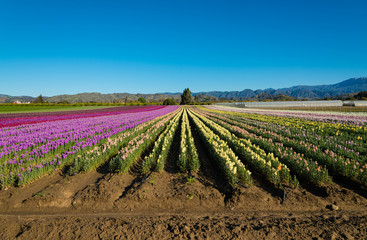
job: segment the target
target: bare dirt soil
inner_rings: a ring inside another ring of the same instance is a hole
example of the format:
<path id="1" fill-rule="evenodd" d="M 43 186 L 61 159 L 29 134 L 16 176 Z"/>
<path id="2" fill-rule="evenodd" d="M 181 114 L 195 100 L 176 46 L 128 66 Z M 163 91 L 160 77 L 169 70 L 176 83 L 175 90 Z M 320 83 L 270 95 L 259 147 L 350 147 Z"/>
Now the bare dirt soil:
<path id="1" fill-rule="evenodd" d="M 168 239 L 177 238 L 200 239 L 322 239 L 365 239 L 367 235 L 367 199 L 353 190 L 336 185 L 327 189 L 322 197 L 303 189 L 287 189 L 287 196 L 283 205 L 281 196 L 259 182 L 249 188 L 242 187 L 230 196 L 221 187 L 212 169 L 206 165 L 206 170 L 199 172 L 194 181 L 190 181 L 187 175 L 178 173 L 168 167 L 163 173 L 153 173 L 145 180 L 137 174 L 115 175 L 103 169 L 89 173 L 72 176 L 60 174 L 43 178 L 23 188 L 13 188 L 0 191 L 0 239 L 151 239 Z"/>

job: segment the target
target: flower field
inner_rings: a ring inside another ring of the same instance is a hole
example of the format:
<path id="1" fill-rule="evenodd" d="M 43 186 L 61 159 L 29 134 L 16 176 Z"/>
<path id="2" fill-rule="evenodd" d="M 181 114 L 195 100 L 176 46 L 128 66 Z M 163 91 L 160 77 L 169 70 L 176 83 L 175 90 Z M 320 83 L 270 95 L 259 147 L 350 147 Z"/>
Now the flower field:
<path id="1" fill-rule="evenodd" d="M 55 115 L 36 117 L 36 123 L 28 124 L 21 119 L 15 118 L 14 121 L 21 124 L 17 126 L 0 128 L 0 144 L 1 148 L 0 157 L 0 184 L 1 188 L 13 185 L 23 185 L 52 172 L 57 171 L 67 165 L 71 165 L 72 168 L 81 168 L 79 158 L 85 159 L 89 156 L 91 161 L 84 161 L 89 165 L 88 169 L 96 169 L 102 160 L 96 161 L 97 157 L 90 156 L 94 151 L 99 156 L 107 151 L 107 155 L 112 153 L 106 150 L 112 147 L 109 144 L 114 141 L 118 144 L 120 144 L 144 130 L 143 124 L 175 110 L 178 107 L 149 107 L 151 108 L 134 109 L 118 112 L 101 113 L 76 115 Z M 8 123 L 11 120 L 5 118 L 3 121 Z"/>
<path id="2" fill-rule="evenodd" d="M 274 154 L 285 161 L 294 154 L 301 156 L 298 160 L 289 162 L 289 165 L 294 165 L 294 171 L 295 173 L 304 166 L 306 171 L 300 171 L 303 177 L 310 176 L 308 180 L 317 184 L 326 184 L 330 181 L 327 172 L 336 177 L 341 177 L 347 180 L 358 183 L 363 185 L 367 185 L 367 129 L 366 118 L 356 117 L 347 117 L 343 119 L 339 116 L 328 116 L 323 118 L 319 118 L 316 113 L 314 116 L 310 114 L 297 116 L 294 114 L 290 117 L 281 113 L 277 115 L 273 112 L 266 112 L 266 114 L 256 114 L 245 112 L 231 111 L 227 111 L 223 108 L 210 107 L 209 116 L 222 123 L 235 134 L 252 139 L 256 143 Z M 298 157 L 293 156 L 293 160 Z"/>
<path id="3" fill-rule="evenodd" d="M 264 221 L 282 231 L 284 223 L 292 225 L 307 218 L 314 224 L 304 224 L 305 229 L 321 221 L 325 232 L 317 235 L 329 239 L 330 229 L 349 231 L 351 222 L 346 221 L 343 229 L 327 219 L 343 219 L 349 216 L 359 227 L 358 218 L 366 219 L 367 203 L 367 120 L 360 116 L 344 116 L 265 111 L 247 110 L 214 106 L 136 106 L 80 111 L 0 115 L 0 215 L 17 211 L 32 214 L 69 213 L 72 219 L 80 214 L 111 214 L 127 214 L 128 218 L 125 222 L 131 222 L 130 216 L 154 215 L 156 225 L 145 228 L 159 228 L 173 239 L 181 230 L 161 222 L 159 214 L 185 211 L 191 217 L 187 219 L 182 218 L 163 220 L 189 226 L 195 236 L 205 237 L 209 228 L 216 226 L 218 239 L 234 235 L 240 238 L 241 231 L 262 231 L 260 237 L 269 236 L 268 228 L 260 227 Z M 282 234 L 283 238 L 314 238 L 314 232 L 321 230 L 312 228 L 309 232 L 297 228 Z M 67 225 L 59 224 L 60 218 L 52 220 L 57 236 L 74 223 L 68 216 Z M 10 227 L 11 220 L 6 214 L 2 225 Z M 136 220 L 133 216 L 136 227 L 147 223 Z M 93 223 L 83 217 L 84 227 Z M 353 235 L 360 238 L 364 234 L 362 230 Z M 18 237 L 24 233 L 0 235 Z M 198 227 L 194 219 L 198 219 L 202 227 Z M 91 227 L 90 233 L 101 231 Z M 240 226 L 236 234 L 231 231 Z M 242 219 L 241 226 L 236 219 Z M 46 236 L 50 232 L 45 228 Z M 224 229 L 222 223 L 228 224 Z"/>
<path id="4" fill-rule="evenodd" d="M 129 111 L 130 112 L 135 112 L 145 110 L 149 111 L 158 108 L 156 107 L 132 106 L 125 106 L 123 107 L 116 107 L 104 108 L 89 110 L 69 111 L 47 112 L 21 113 L 23 114 L 12 113 L 10 114 L 0 114 L 0 128 L 5 127 L 16 126 L 24 124 L 28 124 L 35 123 L 53 121 L 70 119 L 81 118 L 101 116 L 115 115 Z"/>
<path id="5" fill-rule="evenodd" d="M 213 162 L 222 173 L 228 185 L 234 190 L 239 184 L 252 185 L 252 171 L 280 189 L 284 185 L 296 189 L 300 183 L 322 187 L 333 184 L 333 176 L 362 185 L 367 186 L 367 125 L 365 118 L 348 116 L 344 119 L 339 116 L 330 115 L 322 118 L 311 114 L 275 113 L 271 111 L 261 112 L 241 112 L 234 108 L 208 107 L 172 107 L 152 106 L 126 109 L 122 111 L 93 112 L 76 114 L 42 114 L 29 117 L 4 117 L 0 119 L 0 187 L 22 186 L 44 176 L 67 167 L 69 174 L 92 171 L 108 161 L 110 172 L 126 173 L 139 162 L 142 174 L 147 174 L 151 171 L 163 172 L 176 132 L 180 135 L 179 155 L 176 164 L 182 172 L 197 173 L 200 167 L 200 161 L 195 142 L 202 140 Z M 199 138 L 195 139 L 192 134 L 193 129 L 198 133 Z"/>

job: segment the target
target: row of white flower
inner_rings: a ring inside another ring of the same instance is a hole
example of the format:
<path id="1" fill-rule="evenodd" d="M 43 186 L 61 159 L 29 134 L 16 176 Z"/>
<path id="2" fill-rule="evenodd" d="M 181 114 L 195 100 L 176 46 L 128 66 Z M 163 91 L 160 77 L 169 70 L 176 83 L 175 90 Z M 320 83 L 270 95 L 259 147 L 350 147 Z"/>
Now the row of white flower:
<path id="1" fill-rule="evenodd" d="M 228 143 L 228 144 L 237 155 L 241 157 L 250 167 L 266 177 L 270 181 L 275 184 L 279 184 L 283 181 L 288 182 L 291 178 L 290 172 L 287 166 L 279 161 L 272 153 L 266 154 L 266 152 L 258 146 L 254 144 L 248 139 L 239 138 L 223 127 L 204 116 L 195 112 L 196 116 L 203 122 L 212 130 Z"/>
<path id="2" fill-rule="evenodd" d="M 151 170 L 155 170 L 159 172 L 163 171 L 166 159 L 170 148 L 173 142 L 173 138 L 176 131 L 179 125 L 179 120 L 182 115 L 183 109 L 181 108 L 179 112 L 175 115 L 169 123 L 167 127 L 155 142 L 153 149 L 150 154 L 145 157 L 142 166 L 142 173 L 146 174 Z"/>
<path id="3" fill-rule="evenodd" d="M 181 131 L 180 152 L 179 156 L 178 165 L 180 169 L 181 172 L 196 172 L 198 171 L 200 167 L 200 163 L 197 151 L 194 140 L 189 123 L 187 112 L 187 108 L 185 108 L 183 114 L 182 118 Z"/>
<path id="4" fill-rule="evenodd" d="M 243 164 L 224 140 L 223 140 L 217 135 L 209 128 L 189 109 L 189 116 L 192 120 L 198 131 L 202 139 L 206 145 L 209 151 L 220 167 L 223 171 L 227 179 L 229 184 L 236 189 L 238 181 L 251 185 L 252 181 L 251 172 L 247 170 Z"/>

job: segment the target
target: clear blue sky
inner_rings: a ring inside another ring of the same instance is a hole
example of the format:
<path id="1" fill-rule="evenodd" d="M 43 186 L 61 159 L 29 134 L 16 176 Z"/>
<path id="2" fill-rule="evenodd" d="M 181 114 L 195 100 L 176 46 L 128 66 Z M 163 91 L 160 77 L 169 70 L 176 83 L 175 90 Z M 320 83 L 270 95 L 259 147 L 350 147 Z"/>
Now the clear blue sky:
<path id="1" fill-rule="evenodd" d="M 301 85 L 333 84 L 352 77 L 367 76 L 367 1 L 339 0 L 311 0 L 225 1 L 175 0 L 159 1 L 122 0 L 118 1 L 77 1 L 0 0 L 0 94 L 36 96 L 40 94 L 47 96 L 85 92 L 99 92 L 104 93 L 125 92 L 136 93 L 181 92 L 187 86 L 192 92 L 218 90 L 222 91 L 231 90 L 277 88 Z"/>

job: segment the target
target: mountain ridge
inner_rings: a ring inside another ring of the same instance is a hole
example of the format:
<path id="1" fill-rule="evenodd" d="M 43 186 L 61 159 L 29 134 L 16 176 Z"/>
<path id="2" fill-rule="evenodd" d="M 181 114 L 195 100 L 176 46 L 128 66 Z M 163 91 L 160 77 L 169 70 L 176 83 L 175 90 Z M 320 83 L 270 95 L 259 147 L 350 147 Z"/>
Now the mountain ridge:
<path id="1" fill-rule="evenodd" d="M 287 88 L 282 88 L 276 89 L 270 88 L 262 90 L 260 89 L 257 90 L 245 89 L 241 91 L 226 91 L 222 92 L 218 91 L 204 92 L 199 93 L 217 97 L 218 98 L 228 98 L 234 100 L 239 100 L 237 98 L 241 98 L 240 100 L 250 100 L 256 96 L 260 94 L 269 94 L 273 96 L 280 95 L 285 95 L 290 96 L 296 99 L 305 99 L 314 100 L 319 99 L 336 97 L 340 95 L 363 91 L 367 91 L 367 77 L 362 77 L 358 78 L 351 78 L 335 84 L 325 85 L 317 85 L 313 86 L 303 85 L 299 85 Z"/>
<path id="2" fill-rule="evenodd" d="M 334 98 L 338 96 L 363 91 L 367 91 L 367 77 L 361 77 L 357 78 L 351 78 L 335 84 L 310 86 L 306 85 L 299 85 L 286 88 L 272 89 L 274 88 L 252 90 L 250 89 L 246 89 L 239 91 L 218 91 L 200 92 L 192 93 L 193 96 L 202 101 L 208 100 L 213 101 L 220 99 L 237 100 L 235 101 L 248 100 L 261 100 L 265 98 L 269 98 L 274 99 L 274 97 L 281 96 L 290 97 L 296 99 L 305 99 L 312 100 L 328 98 Z M 141 97 L 142 97 L 151 102 L 161 102 L 167 98 L 172 98 L 179 102 L 181 93 L 172 93 L 168 92 L 151 94 L 146 94 L 116 93 L 104 94 L 96 92 L 92 92 L 90 93 L 65 94 L 48 97 L 44 97 L 45 100 L 51 102 L 59 102 L 66 101 L 71 103 L 84 102 L 123 102 L 127 99 L 129 101 L 136 101 Z M 35 99 L 34 97 L 26 96 L 12 96 L 4 94 L 0 94 L 0 103 L 19 101 L 27 102 Z"/>

